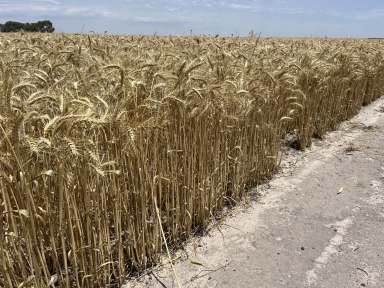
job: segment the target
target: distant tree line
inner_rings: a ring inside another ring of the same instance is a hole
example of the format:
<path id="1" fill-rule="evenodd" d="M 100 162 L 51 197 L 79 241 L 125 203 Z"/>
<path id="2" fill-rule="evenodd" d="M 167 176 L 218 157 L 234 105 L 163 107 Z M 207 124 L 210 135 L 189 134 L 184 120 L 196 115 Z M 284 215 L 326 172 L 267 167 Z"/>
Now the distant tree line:
<path id="1" fill-rule="evenodd" d="M 12 21 L 9 21 L 3 24 L 0 24 L 0 32 L 32 32 L 51 33 L 55 31 L 55 29 L 51 21 L 47 20 L 43 20 L 45 21 L 40 21 L 33 23 L 24 23 Z"/>

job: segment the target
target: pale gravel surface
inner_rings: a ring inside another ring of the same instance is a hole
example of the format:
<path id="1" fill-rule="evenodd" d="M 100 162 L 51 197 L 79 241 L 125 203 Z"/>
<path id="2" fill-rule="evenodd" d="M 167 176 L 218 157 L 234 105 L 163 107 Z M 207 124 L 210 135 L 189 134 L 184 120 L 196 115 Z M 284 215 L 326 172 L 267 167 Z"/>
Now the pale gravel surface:
<path id="1" fill-rule="evenodd" d="M 177 253 L 180 258 L 175 266 L 183 287 L 195 288 L 221 287 L 283 288 L 315 287 L 322 288 L 384 287 L 384 97 L 364 108 L 358 116 L 342 124 L 338 130 L 328 134 L 324 140 L 315 142 L 311 149 L 305 152 L 288 151 L 283 159 L 281 172 L 269 183 L 250 192 L 250 201 L 235 208 L 222 224 L 211 228 L 207 236 L 191 239 L 183 251 Z M 128 281 L 124 288 L 159 287 L 177 287 L 174 281 L 174 276 L 166 263 L 154 269 L 139 279 Z M 251 199 L 258 198 L 256 202 Z"/>

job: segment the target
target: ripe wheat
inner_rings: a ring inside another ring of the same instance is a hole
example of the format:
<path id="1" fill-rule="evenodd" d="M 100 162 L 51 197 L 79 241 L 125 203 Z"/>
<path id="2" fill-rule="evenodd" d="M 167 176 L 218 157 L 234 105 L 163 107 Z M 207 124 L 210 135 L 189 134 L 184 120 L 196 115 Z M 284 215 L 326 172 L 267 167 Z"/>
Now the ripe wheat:
<path id="1" fill-rule="evenodd" d="M 301 150 L 310 145 L 312 137 L 319 137 L 358 112 L 360 108 L 383 94 L 384 86 L 383 42 L 363 40 L 318 40 L 188 37 L 139 37 L 13 34 L 0 36 L 0 287 L 110 287 L 121 284 L 126 276 L 156 263 L 165 246 L 164 238 L 170 247 L 189 237 L 197 228 L 202 227 L 226 205 L 235 203 L 245 195 L 247 189 L 271 177 L 277 168 L 281 141 L 288 134 L 294 135 Z"/>

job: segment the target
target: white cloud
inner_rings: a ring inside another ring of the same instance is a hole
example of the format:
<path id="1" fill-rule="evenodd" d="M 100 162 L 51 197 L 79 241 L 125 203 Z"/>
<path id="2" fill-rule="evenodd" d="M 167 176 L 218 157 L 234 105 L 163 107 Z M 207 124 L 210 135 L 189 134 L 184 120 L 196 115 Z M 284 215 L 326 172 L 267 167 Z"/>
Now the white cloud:
<path id="1" fill-rule="evenodd" d="M 29 2 L 41 3 L 45 3 L 55 5 L 59 5 L 60 3 L 59 1 L 53 0 L 32 0 Z"/>
<path id="2" fill-rule="evenodd" d="M 225 5 L 229 7 L 229 8 L 236 9 L 242 9 L 247 10 L 254 9 L 255 7 L 251 5 L 243 4 L 233 3 L 229 3 Z"/>
<path id="3" fill-rule="evenodd" d="M 61 2 L 54 0 L 33 0 L 28 2 L 20 1 L 0 1 L 0 16 L 13 14 L 32 15 L 36 16 L 41 15 L 68 16 L 98 17 L 113 17 L 113 13 L 106 9 L 101 7 L 93 7 L 81 6 L 69 5 L 61 4 Z"/>

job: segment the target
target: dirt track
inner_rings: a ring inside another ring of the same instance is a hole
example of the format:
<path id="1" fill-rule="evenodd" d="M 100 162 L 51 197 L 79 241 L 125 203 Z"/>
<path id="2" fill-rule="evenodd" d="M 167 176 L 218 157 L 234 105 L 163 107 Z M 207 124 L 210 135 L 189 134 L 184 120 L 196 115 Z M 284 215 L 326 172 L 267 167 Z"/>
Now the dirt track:
<path id="1" fill-rule="evenodd" d="M 211 229 L 206 237 L 192 239 L 184 250 L 179 253 L 180 258 L 175 267 L 183 287 L 231 287 L 282 288 L 319 287 L 323 288 L 384 287 L 384 97 L 369 106 L 364 108 L 358 116 L 342 125 L 337 131 L 328 134 L 324 140 L 315 142 L 311 149 L 305 152 L 287 151 L 282 164 L 282 171 L 268 184 L 251 192 L 249 205 L 239 205 L 222 224 Z M 162 265 L 136 281 L 127 282 L 126 288 L 139 287 L 176 287 L 173 274 L 168 265 Z M 258 198 L 256 202 L 251 199 Z"/>

